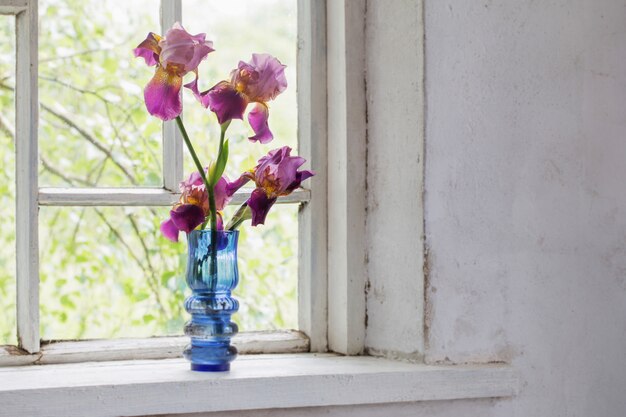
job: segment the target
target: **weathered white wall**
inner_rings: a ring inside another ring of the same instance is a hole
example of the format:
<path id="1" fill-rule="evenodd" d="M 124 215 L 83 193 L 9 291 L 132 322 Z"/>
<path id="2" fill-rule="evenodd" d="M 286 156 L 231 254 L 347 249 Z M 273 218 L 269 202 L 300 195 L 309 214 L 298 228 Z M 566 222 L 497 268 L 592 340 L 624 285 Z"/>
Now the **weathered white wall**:
<path id="1" fill-rule="evenodd" d="M 428 361 L 511 361 L 522 373 L 526 386 L 517 399 L 485 408 L 484 416 L 598 416 L 617 417 L 626 415 L 626 165 L 626 0 L 508 1 L 457 1 L 426 1 L 426 48 L 427 110 L 425 198 L 427 244 L 429 248 L 430 287 L 428 293 L 431 308 Z"/>
<path id="2" fill-rule="evenodd" d="M 367 1 L 367 3 L 366 28 L 366 72 L 368 125 L 367 130 L 367 192 L 368 198 L 366 235 L 368 260 L 366 349 L 370 354 L 416 359 L 420 359 L 424 351 L 423 340 L 424 283 L 422 278 L 423 262 L 423 143 L 424 115 L 423 69 L 423 18 L 421 1 Z"/>
<path id="3" fill-rule="evenodd" d="M 226 416 L 327 416 L 544 417 L 570 416 L 619 417 L 626 415 L 626 171 L 626 0 L 503 0 L 497 1 L 425 0 L 426 45 L 425 230 L 428 248 L 427 329 L 427 362 L 510 361 L 521 373 L 525 383 L 521 394 L 514 399 L 465 401 L 220 414 Z M 397 256 L 370 240 L 368 253 L 382 256 L 369 264 L 372 288 L 385 287 L 385 281 L 414 267 L 416 282 L 420 283 L 420 239 L 410 238 L 392 216 L 415 210 L 416 197 L 399 199 L 392 179 L 405 184 L 407 193 L 421 193 L 415 181 L 416 151 L 420 149 L 420 110 L 410 99 L 403 102 L 397 98 L 414 94 L 421 73 L 396 67 L 412 64 L 421 44 L 407 45 L 420 29 L 414 0 L 368 0 L 368 21 L 377 28 L 367 31 L 368 82 L 389 72 L 384 86 L 368 84 L 369 181 L 368 235 L 381 233 L 370 220 L 386 221 L 406 244 Z M 381 323 L 372 322 L 375 333 L 369 333 L 365 341 L 386 350 Z M 406 291 L 387 290 L 387 302 L 399 301 L 420 290 L 407 281 Z M 408 341 L 416 339 L 420 317 L 405 317 Z M 371 291 L 367 310 L 386 311 L 390 306 L 381 306 Z M 405 134 L 407 128 L 415 129 L 414 143 Z M 391 59 L 400 47 L 405 59 Z M 419 228 L 408 217 L 406 229 Z"/>

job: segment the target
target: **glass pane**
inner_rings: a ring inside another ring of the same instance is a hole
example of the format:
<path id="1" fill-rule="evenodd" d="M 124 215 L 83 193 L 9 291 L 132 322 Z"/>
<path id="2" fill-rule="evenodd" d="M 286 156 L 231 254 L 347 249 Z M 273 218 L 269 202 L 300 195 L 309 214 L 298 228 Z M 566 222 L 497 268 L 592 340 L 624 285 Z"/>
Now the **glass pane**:
<path id="1" fill-rule="evenodd" d="M 179 333 L 185 319 L 182 307 L 184 284 L 179 272 L 184 246 L 171 244 L 159 235 L 159 222 L 168 212 L 168 208 L 134 208 L 114 207 L 104 208 L 56 207 L 41 207 L 40 212 L 40 303 L 42 339 L 68 339 L 130 337 L 141 337 Z"/>
<path id="2" fill-rule="evenodd" d="M 3 168 L 0 172 L 0 240 L 2 244 L 0 248 L 0 345 L 5 344 L 16 345 L 16 285 L 15 272 L 16 268 L 15 225 L 15 152 L 14 140 L 15 130 L 14 76 L 15 72 L 15 18 L 11 16 L 0 16 L 0 160 Z"/>
<path id="3" fill-rule="evenodd" d="M 96 208 L 42 207 L 40 212 L 41 335 L 43 339 L 68 339 L 134 337 L 181 334 L 184 322 L 189 318 L 183 307 L 183 300 L 189 293 L 184 282 L 186 247 L 184 239 L 176 245 L 160 236 L 159 225 L 169 208 Z M 259 330 L 279 328 L 295 328 L 297 324 L 296 290 L 297 284 L 297 206 L 277 206 L 267 219 L 268 227 L 244 228 L 239 247 L 240 284 L 235 293 L 241 302 L 241 312 L 234 318 L 243 330 Z"/>
<path id="4" fill-rule="evenodd" d="M 233 320 L 238 323 L 241 331 L 277 329 L 298 329 L 297 291 L 298 279 L 298 204 L 281 205 L 273 207 L 266 220 L 266 225 L 251 227 L 248 221 L 240 229 L 239 248 L 238 252 L 240 273 L 240 282 L 233 295 L 240 300 L 240 310 Z M 230 206 L 225 213 L 228 217 L 235 208 Z"/>
<path id="5" fill-rule="evenodd" d="M 296 56 L 297 48 L 297 0 L 246 0 L 234 2 L 230 0 L 186 0 L 183 4 L 183 24 L 190 33 L 205 32 L 214 43 L 215 50 L 200 66 L 200 89 L 204 91 L 220 81 L 227 79 L 240 60 L 250 61 L 252 53 L 270 53 L 287 66 L 285 73 L 288 81 L 288 89 L 269 103 L 270 111 L 269 124 L 275 138 L 270 144 L 250 143 L 247 138 L 253 134 L 247 121 L 233 120 L 226 135 L 230 141 L 230 155 L 227 173 L 231 178 L 237 177 L 240 173 L 255 166 L 258 159 L 272 149 L 286 145 L 291 146 L 296 154 L 297 144 Z M 198 104 L 187 90 L 184 95 L 186 127 L 203 163 L 207 165 L 217 150 L 219 138 L 219 128 L 215 115 Z M 185 154 L 186 173 L 194 169 L 190 158 Z"/>
<path id="6" fill-rule="evenodd" d="M 160 186 L 162 182 L 161 122 L 148 115 L 144 107 L 142 89 L 151 77 L 152 69 L 148 68 L 142 60 L 133 58 L 132 50 L 149 32 L 159 30 L 159 2 L 152 0 L 112 0 L 104 1 L 88 0 L 41 0 L 39 4 L 40 16 L 39 91 L 41 104 L 40 121 L 40 186 L 112 186 L 145 185 Z"/>
<path id="7" fill-rule="evenodd" d="M 270 126 L 275 138 L 270 144 L 251 143 L 247 138 L 253 133 L 246 120 L 233 120 L 226 135 L 230 141 L 230 156 L 226 172 L 231 179 L 254 167 L 258 159 L 272 149 L 288 144 L 297 154 L 297 117 L 296 72 L 297 34 L 297 0 L 244 0 L 235 2 L 227 0 L 186 0 L 183 4 L 183 26 L 192 33 L 205 32 L 216 48 L 200 66 L 200 89 L 205 90 L 222 80 L 227 79 L 240 60 L 250 61 L 252 53 L 269 53 L 286 65 L 287 90 L 270 103 Z M 241 299 L 241 313 L 236 319 L 242 330 L 285 328 L 297 328 L 297 206 L 275 206 L 264 226 L 253 228 L 248 225 L 241 228 L 240 247 L 240 261 L 241 283 L 236 292 Z M 202 162 L 207 165 L 214 156 L 218 146 L 219 128 L 215 115 L 200 106 L 191 95 L 184 92 L 185 124 Z M 185 170 L 187 174 L 195 169 L 185 150 Z M 227 216 L 233 209 L 228 209 Z"/>

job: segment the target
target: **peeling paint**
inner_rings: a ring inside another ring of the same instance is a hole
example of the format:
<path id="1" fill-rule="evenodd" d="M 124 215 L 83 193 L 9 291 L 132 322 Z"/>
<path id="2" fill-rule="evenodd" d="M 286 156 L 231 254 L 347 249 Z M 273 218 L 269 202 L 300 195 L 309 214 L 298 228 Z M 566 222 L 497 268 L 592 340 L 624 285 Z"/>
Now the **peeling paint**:
<path id="1" fill-rule="evenodd" d="M 426 242 L 424 242 L 423 268 L 424 286 L 424 314 L 423 325 L 424 347 L 425 356 L 427 357 L 430 346 L 430 328 L 432 321 L 433 309 L 430 297 L 430 290 L 431 286 L 430 279 L 430 250 Z"/>
<path id="2" fill-rule="evenodd" d="M 393 360 L 401 361 L 409 363 L 424 363 L 424 355 L 420 352 L 417 351 L 406 353 L 393 350 L 376 349 L 367 347 L 365 351 L 366 355 L 380 357 Z"/>
<path id="3" fill-rule="evenodd" d="M 415 49 L 413 45 L 420 45 L 423 38 L 422 2 L 383 2 L 368 0 L 366 4 L 366 60 L 367 144 L 367 220 L 366 227 L 368 260 L 366 279 L 370 282 L 366 286 L 367 320 L 366 347 L 377 352 L 397 351 L 406 354 L 416 351 L 423 351 L 423 283 L 422 279 L 423 215 L 422 189 L 423 185 L 423 131 L 421 111 L 423 100 L 423 57 L 421 48 Z M 389 22 L 394 22 L 395 31 L 388 31 Z"/>

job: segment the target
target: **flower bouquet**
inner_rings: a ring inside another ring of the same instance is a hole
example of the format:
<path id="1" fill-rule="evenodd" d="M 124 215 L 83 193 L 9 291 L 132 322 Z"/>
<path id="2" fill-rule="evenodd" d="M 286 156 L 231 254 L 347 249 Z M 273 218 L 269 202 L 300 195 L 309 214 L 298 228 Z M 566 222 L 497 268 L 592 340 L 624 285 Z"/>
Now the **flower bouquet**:
<path id="1" fill-rule="evenodd" d="M 269 143 L 274 138 L 268 123 L 269 103 L 288 87 L 283 66 L 279 60 L 267 54 L 253 54 L 249 62 L 240 61 L 230 74 L 230 79 L 221 81 L 203 93 L 198 89 L 199 65 L 215 49 L 205 34 L 191 35 L 177 22 L 163 37 L 151 32 L 134 50 L 135 56 L 143 58 L 148 66 L 156 66 L 155 74 L 143 90 L 148 113 L 165 121 L 175 120 L 197 169 L 180 186 L 180 200 L 174 204 L 169 217 L 161 225 L 161 232 L 167 238 L 177 243 L 181 231 L 187 233 L 188 247 L 188 259 L 186 280 L 193 294 L 185 300 L 185 308 L 192 316 L 185 326 L 185 334 L 192 338 L 183 355 L 191 362 L 191 369 L 198 371 L 227 371 L 237 354 L 236 348 L 230 345 L 230 340 L 238 331 L 236 324 L 230 321 L 232 314 L 238 310 L 238 302 L 230 294 L 238 282 L 237 253 L 238 228 L 247 220 L 251 220 L 252 226 L 263 224 L 269 211 L 278 198 L 289 194 L 300 186 L 303 181 L 315 174 L 311 171 L 298 169 L 306 162 L 304 158 L 290 155 L 291 149 L 287 146 L 273 150 L 259 160 L 257 165 L 232 182 L 224 175 L 229 153 L 229 141 L 225 137 L 232 119 L 241 119 L 250 105 L 247 120 L 254 134 L 248 138 L 252 142 Z M 207 166 L 200 162 L 181 118 L 183 77 L 192 72 L 193 79 L 184 85 L 197 99 L 200 104 L 214 113 L 220 126 L 220 139 L 215 158 Z M 256 185 L 250 196 L 237 210 L 229 221 L 225 222 L 222 212 L 236 191 L 251 181 Z"/>

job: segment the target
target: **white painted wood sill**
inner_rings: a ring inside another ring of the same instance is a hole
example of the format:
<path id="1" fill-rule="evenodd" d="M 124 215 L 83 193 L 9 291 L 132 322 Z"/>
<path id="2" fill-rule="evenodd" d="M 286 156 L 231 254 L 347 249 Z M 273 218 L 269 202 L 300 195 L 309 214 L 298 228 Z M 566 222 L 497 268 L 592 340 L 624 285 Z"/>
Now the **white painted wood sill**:
<path id="1" fill-rule="evenodd" d="M 436 366 L 405 363 L 370 357 L 347 357 L 330 354 L 242 355 L 233 365 L 230 373 L 196 373 L 188 370 L 188 363 L 181 359 L 127 361 L 31 366 L 0 368 L 0 416 L 91 417 L 124 415 L 133 416 L 259 409 L 422 401 L 514 396 L 521 385 L 517 373 L 508 365 Z"/>

